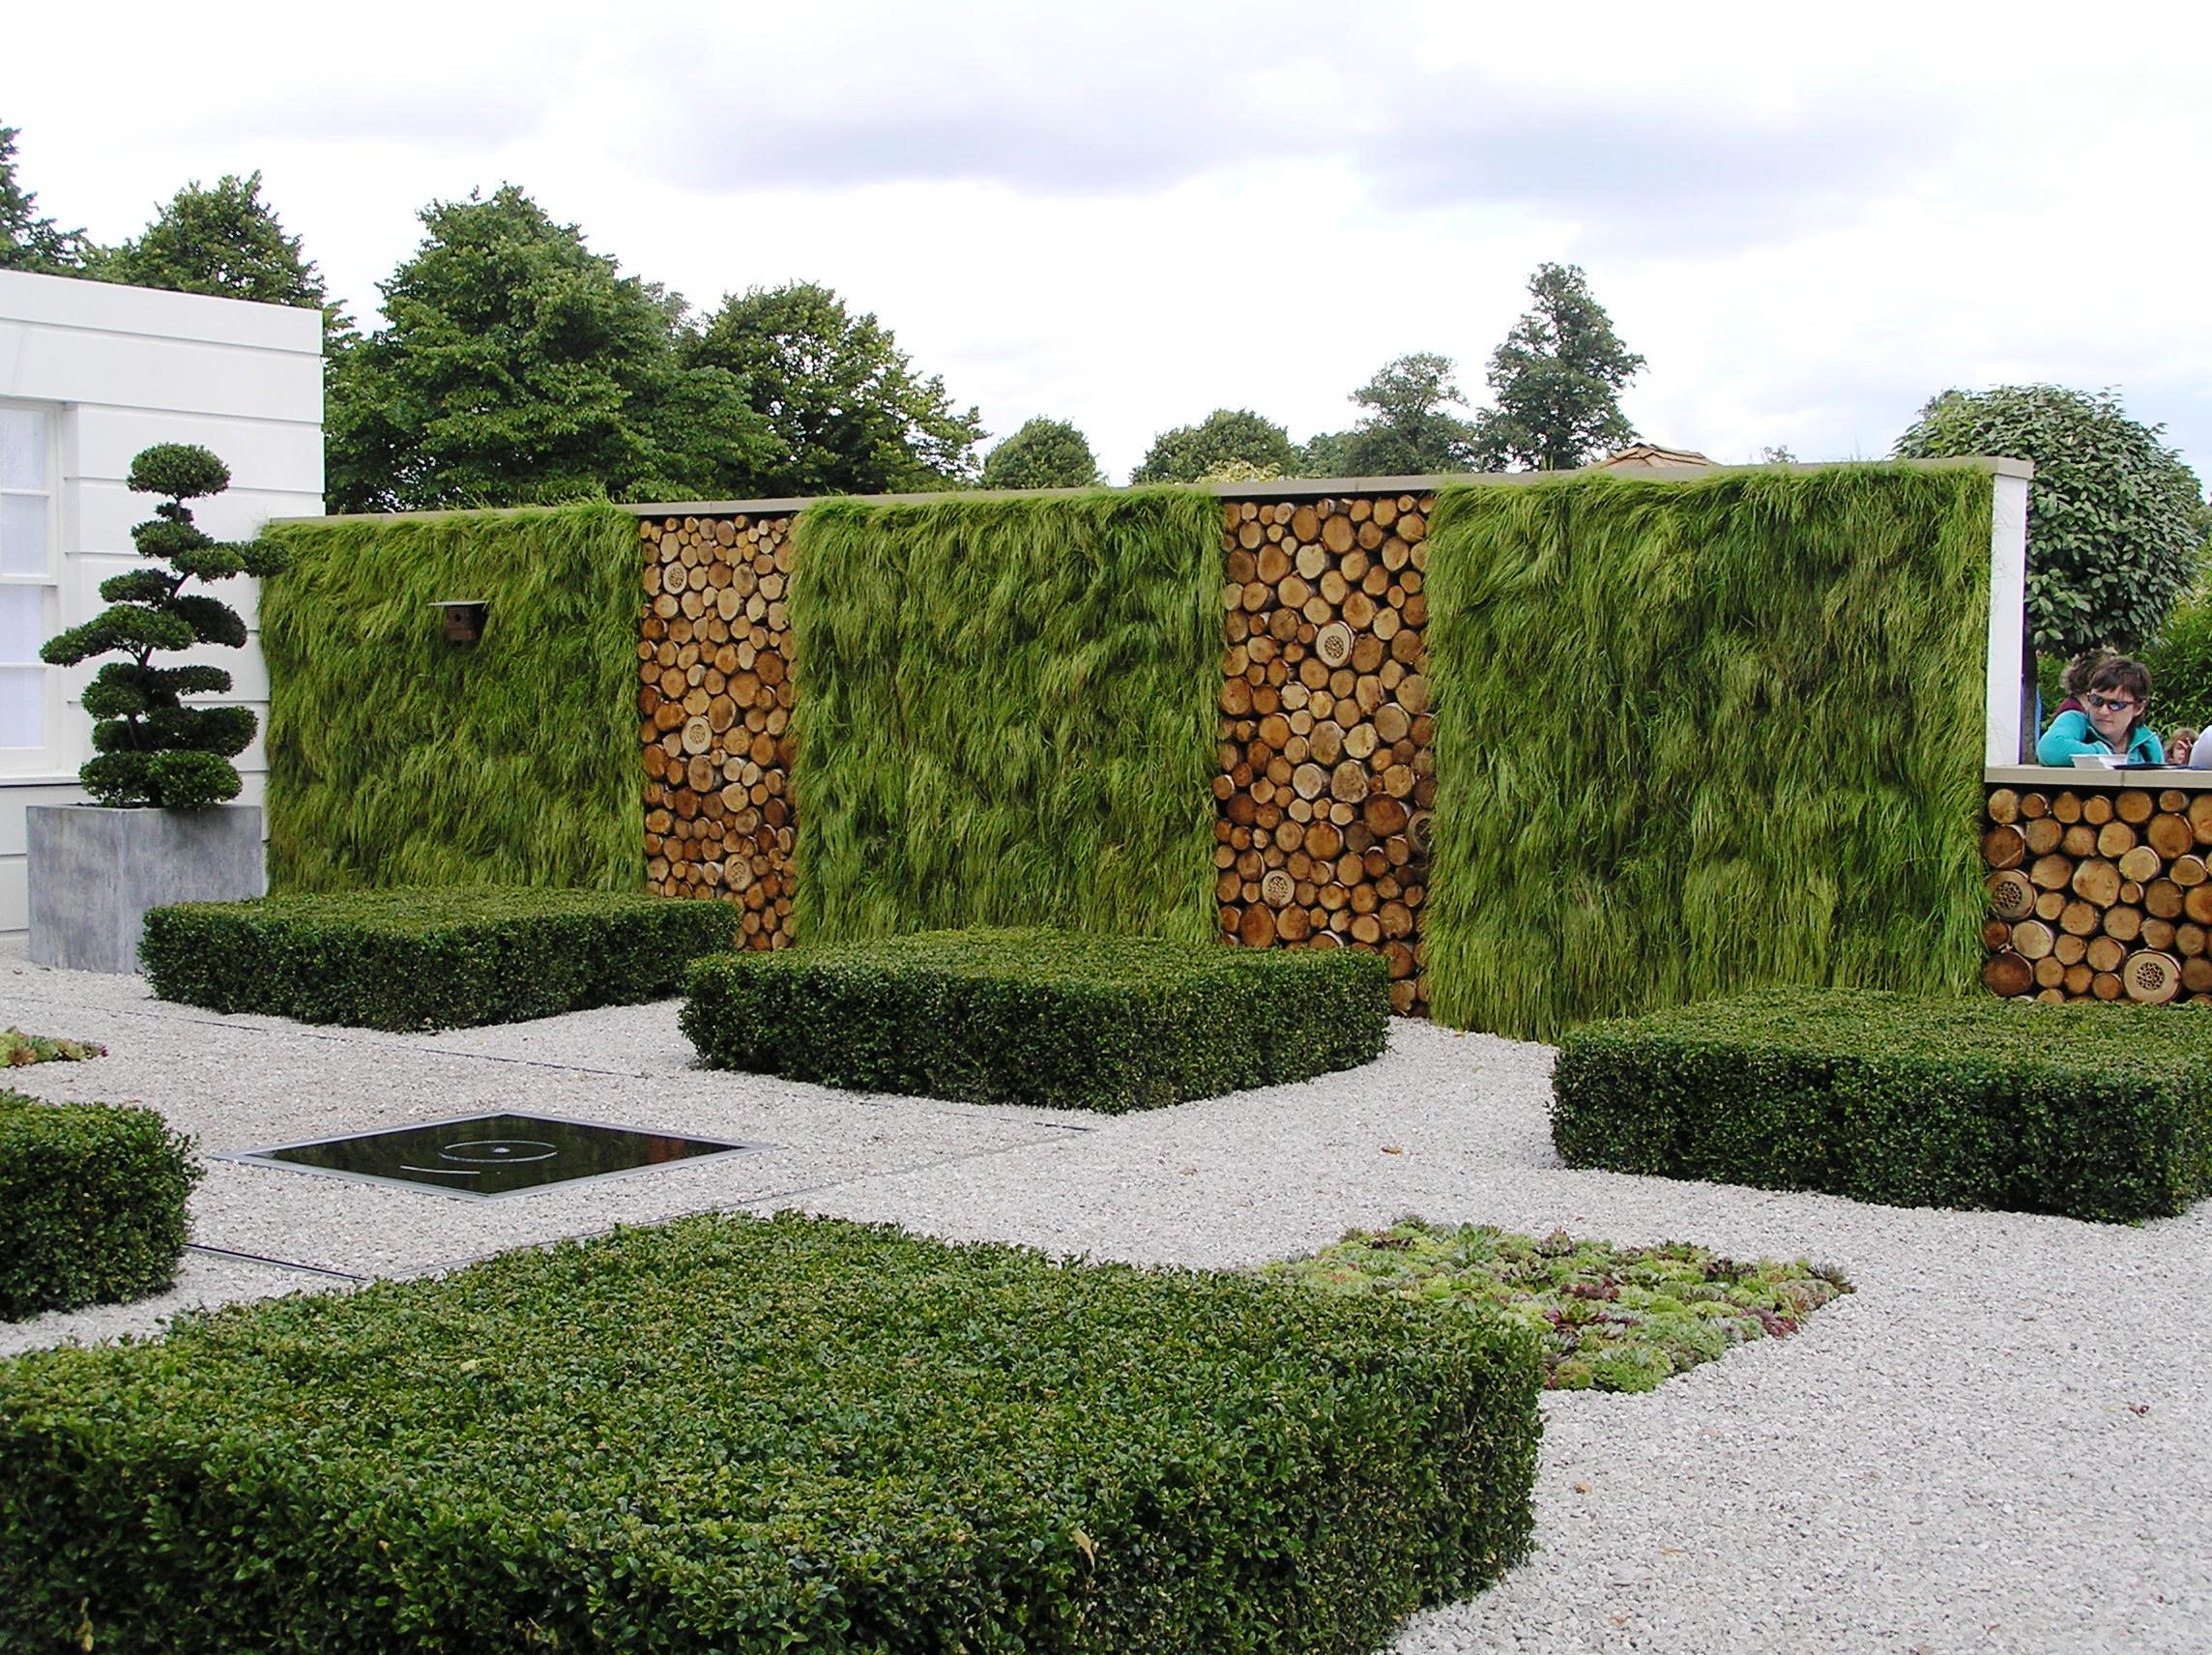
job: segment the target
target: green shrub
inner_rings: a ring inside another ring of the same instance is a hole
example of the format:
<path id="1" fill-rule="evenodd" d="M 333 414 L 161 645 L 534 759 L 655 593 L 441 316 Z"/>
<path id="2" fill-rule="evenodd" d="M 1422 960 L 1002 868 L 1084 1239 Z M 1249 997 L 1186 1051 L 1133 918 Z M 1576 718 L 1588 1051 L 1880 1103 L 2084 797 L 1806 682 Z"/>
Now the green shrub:
<path id="1" fill-rule="evenodd" d="M 2163 731 L 2184 724 L 2199 728 L 2212 723 L 2212 595 L 2200 594 L 2186 598 L 2168 614 L 2157 642 L 2144 651 L 2142 659 L 2153 677 L 2152 718 Z"/>
<path id="2" fill-rule="evenodd" d="M 1264 950 L 1031 929 L 931 933 L 869 942 L 718 956 L 693 966 L 680 1025 L 710 1066 L 767 1072 L 855 1089 L 1120 1113 L 1287 1081 L 1368 1062 L 1383 1051 L 1388 1022 L 1387 970 L 1381 957 L 1353 950 Z"/>
<path id="3" fill-rule="evenodd" d="M 0 1064 L 18 1067 L 44 1061 L 77 1061 L 106 1056 L 106 1048 L 101 1043 L 40 1035 L 12 1027 L 0 1031 Z"/>
<path id="4" fill-rule="evenodd" d="M 1773 991 L 1581 1029 L 1563 1041 L 1554 1075 L 1553 1140 L 1569 1166 L 1830 1193 L 1883 1204 L 2052 1212 L 2084 1219 L 2124 1220 L 2177 1213 L 2212 1188 L 2212 1070 L 2204 1063 L 2205 1020 L 2175 1008 L 2104 1004 L 2019 1005 L 1988 998 L 1932 1000 L 1872 992 Z"/>
<path id="5" fill-rule="evenodd" d="M 157 996 L 225 1012 L 251 1012 L 386 1030 L 432 1029 L 526 1020 L 599 1005 L 629 1003 L 673 996 L 692 959 L 735 944 L 738 912 L 727 905 L 600 891 L 512 886 L 481 886 L 279 895 L 241 902 L 182 904 L 154 909 L 147 915 L 139 955 Z"/>
<path id="6" fill-rule="evenodd" d="M 786 1216 L 714 1216 L 502 1256 L 447 1276 L 185 1317 L 160 1343 L 36 1352 L 0 1367 L 0 1645 L 112 1652 L 523 1650 L 1081 1652 L 1358 1651 L 1380 1646 L 1402 1614 L 1490 1582 L 1527 1550 L 1538 1435 L 1538 1358 L 1527 1332 L 1420 1305 L 1290 1292 L 1245 1276 L 1059 1263 L 1012 1247 L 947 1245 L 879 1228 Z"/>
<path id="7" fill-rule="evenodd" d="M 187 1237 L 186 1200 L 204 1171 L 190 1157 L 191 1141 L 174 1132 L 151 1109 L 93 1103 L 51 1104 L 0 1089 L 0 1320 L 16 1321 L 42 1312 L 141 1297 L 170 1287 Z"/>

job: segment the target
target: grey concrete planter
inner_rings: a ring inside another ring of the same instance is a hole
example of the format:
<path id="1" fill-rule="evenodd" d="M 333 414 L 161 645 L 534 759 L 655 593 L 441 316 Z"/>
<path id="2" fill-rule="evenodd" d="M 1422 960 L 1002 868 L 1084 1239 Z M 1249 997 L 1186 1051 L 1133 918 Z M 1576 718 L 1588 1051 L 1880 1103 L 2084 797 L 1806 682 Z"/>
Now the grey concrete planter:
<path id="1" fill-rule="evenodd" d="M 177 902 L 233 900 L 262 895 L 266 889 L 260 808 L 228 804 L 192 811 L 75 805 L 32 805 L 26 809 L 30 956 L 39 965 L 110 973 L 135 973 L 143 915 L 150 908 Z"/>

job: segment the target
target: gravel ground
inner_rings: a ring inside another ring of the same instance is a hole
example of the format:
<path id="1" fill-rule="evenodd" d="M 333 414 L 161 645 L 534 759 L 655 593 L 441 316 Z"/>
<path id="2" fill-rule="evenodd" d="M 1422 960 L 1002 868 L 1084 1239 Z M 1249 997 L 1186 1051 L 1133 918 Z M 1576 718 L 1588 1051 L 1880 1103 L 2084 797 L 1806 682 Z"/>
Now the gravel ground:
<path id="1" fill-rule="evenodd" d="M 17 951 L 0 958 L 0 1022 L 110 1044 L 108 1059 L 17 1070 L 9 1083 L 42 1095 L 148 1101 L 217 1152 L 498 1107 L 738 1136 L 763 1152 L 483 1205 L 217 1161 L 192 1208 L 195 1250 L 175 1292 L 154 1300 L 0 1326 L 0 1350 L 151 1329 L 177 1308 L 436 1268 L 503 1248 L 711 1206 L 803 1209 L 1131 1261 L 1232 1265 L 1290 1255 L 1406 1213 L 1643 1243 L 1670 1239 L 1840 1265 L 1858 1288 L 1789 1339 L 1748 1346 L 1644 1396 L 1548 1395 L 1534 1556 L 1488 1593 L 1409 1622 L 1397 1651 L 2172 1651 L 2212 1648 L 2212 1331 L 2189 1307 L 2212 1299 L 2212 1203 L 2179 1219 L 2127 1228 L 2010 1214 L 1951 1213 L 1563 1170 L 1547 1139 L 1549 1049 L 1400 1023 L 1385 1059 L 1354 1073 L 1121 1118 L 875 1097 L 693 1069 L 670 1002 L 442 1035 L 383 1035 L 209 1014 L 150 1001 L 141 980 L 31 969 Z"/>

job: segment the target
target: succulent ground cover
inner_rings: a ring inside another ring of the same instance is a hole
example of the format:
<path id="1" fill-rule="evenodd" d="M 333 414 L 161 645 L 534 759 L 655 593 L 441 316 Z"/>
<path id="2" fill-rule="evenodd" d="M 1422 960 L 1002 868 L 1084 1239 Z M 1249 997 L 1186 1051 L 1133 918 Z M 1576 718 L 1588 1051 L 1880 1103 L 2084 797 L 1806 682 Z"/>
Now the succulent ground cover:
<path id="1" fill-rule="evenodd" d="M 106 1047 L 98 1043 L 37 1035 L 11 1026 L 0 1032 L 0 1065 L 17 1067 L 49 1060 L 78 1060 L 106 1056 Z"/>
<path id="2" fill-rule="evenodd" d="M 1313 1256 L 1268 1266 L 1264 1274 L 1338 1292 L 1385 1294 L 1491 1312 L 1536 1331 L 1542 1339 L 1547 1388 L 1643 1392 L 1748 1340 L 1791 1334 L 1807 1315 L 1852 1289 L 1839 1272 L 1804 1263 L 1736 1262 L 1685 1242 L 1626 1250 L 1556 1232 L 1541 1239 L 1484 1226 L 1435 1227 L 1410 1217 L 1382 1231 L 1354 1230 Z"/>

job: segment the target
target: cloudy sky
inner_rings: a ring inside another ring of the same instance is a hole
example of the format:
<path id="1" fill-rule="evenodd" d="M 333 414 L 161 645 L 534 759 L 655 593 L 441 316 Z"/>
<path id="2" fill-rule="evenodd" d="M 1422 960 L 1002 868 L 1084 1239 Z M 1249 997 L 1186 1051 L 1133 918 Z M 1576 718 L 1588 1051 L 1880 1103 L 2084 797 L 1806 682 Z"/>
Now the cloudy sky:
<path id="1" fill-rule="evenodd" d="M 728 290 L 812 278 L 882 317 L 913 359 L 1002 436 L 1037 413 L 1075 421 L 1119 479 L 1163 428 L 1245 405 L 1305 435 L 1353 422 L 1349 392 L 1391 357 L 1420 349 L 1453 356 L 1471 400 L 1542 260 L 1580 263 L 1625 341 L 1650 363 L 1623 403 L 1645 438 L 1741 462 L 1777 444 L 1807 459 L 1878 456 L 1936 391 L 2034 380 L 2114 390 L 2212 479 L 2211 20 L 2201 8 L 1970 6 L 1494 8 L 1466 1 L 944 0 L 936 6 L 856 0 L 481 7 L 397 0 L 362 14 L 255 5 L 42 7 L 11 19 L 0 73 L 0 123 L 20 128 L 18 175 L 44 212 L 107 241 L 132 234 L 182 183 L 260 169 L 267 198 L 361 319 L 373 320 L 378 283 L 419 242 L 421 206 L 514 182 L 633 272 L 711 307 Z"/>

